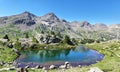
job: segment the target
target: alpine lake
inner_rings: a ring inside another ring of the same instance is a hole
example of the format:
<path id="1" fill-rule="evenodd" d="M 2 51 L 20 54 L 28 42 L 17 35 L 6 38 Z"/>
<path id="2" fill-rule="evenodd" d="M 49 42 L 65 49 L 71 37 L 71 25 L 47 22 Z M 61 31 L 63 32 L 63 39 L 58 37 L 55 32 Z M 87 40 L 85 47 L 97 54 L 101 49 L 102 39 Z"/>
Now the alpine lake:
<path id="1" fill-rule="evenodd" d="M 97 51 L 90 49 L 89 49 L 85 46 L 78 46 L 75 48 L 66 49 L 60 48 L 49 49 L 33 50 L 23 50 L 21 51 L 21 55 L 16 59 L 16 63 L 18 63 L 14 66 L 21 67 L 25 67 L 29 65 L 29 67 L 34 67 L 38 65 L 48 67 L 51 65 L 54 65 L 59 66 L 65 63 L 66 61 L 70 63 L 70 65 L 75 67 L 76 66 L 80 65 L 82 66 L 86 66 L 99 62 L 97 61 L 101 61 L 104 57 L 104 55 L 97 52 Z"/>

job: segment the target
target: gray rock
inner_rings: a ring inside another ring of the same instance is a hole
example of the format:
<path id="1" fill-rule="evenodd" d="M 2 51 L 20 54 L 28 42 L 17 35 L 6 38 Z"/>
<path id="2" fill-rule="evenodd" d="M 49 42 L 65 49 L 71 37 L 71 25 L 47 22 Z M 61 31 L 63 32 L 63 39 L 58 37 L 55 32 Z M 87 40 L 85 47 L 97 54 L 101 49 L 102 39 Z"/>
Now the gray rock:
<path id="1" fill-rule="evenodd" d="M 69 64 L 68 60 L 67 62 L 66 60 L 65 65 Z"/>
<path id="2" fill-rule="evenodd" d="M 43 68 L 43 66 L 38 65 L 34 68 L 40 69 L 38 68 Z"/>
<path id="3" fill-rule="evenodd" d="M 51 69 L 55 69 L 57 67 L 54 65 L 52 65 L 48 68 Z"/>
<path id="4" fill-rule="evenodd" d="M 43 67 L 42 70 L 46 70 L 46 67 Z"/>
<path id="5" fill-rule="evenodd" d="M 13 48 L 13 51 L 19 55 L 21 55 L 21 53 L 15 48 Z"/>
<path id="6" fill-rule="evenodd" d="M 24 72 L 24 68 L 17 68 L 17 72 Z"/>
<path id="7" fill-rule="evenodd" d="M 65 68 L 70 68 L 70 63 L 66 61 L 65 64 Z"/>
<path id="8" fill-rule="evenodd" d="M 29 68 L 29 65 L 28 65 L 26 66 L 25 67 L 25 68 Z"/>
<path id="9" fill-rule="evenodd" d="M 15 70 L 16 68 L 15 67 L 11 67 L 11 68 L 8 69 L 10 70 Z"/>
<path id="10" fill-rule="evenodd" d="M 102 70 L 97 67 L 94 67 L 90 68 L 91 69 L 87 72 L 104 72 Z"/>
<path id="11" fill-rule="evenodd" d="M 9 48 L 13 48 L 13 44 L 11 42 L 8 46 Z"/>
<path id="12" fill-rule="evenodd" d="M 0 65 L 4 65 L 5 63 L 4 62 L 0 62 Z"/>
<path id="13" fill-rule="evenodd" d="M 78 65 L 79 68 L 82 68 L 82 65 Z"/>
<path id="14" fill-rule="evenodd" d="M 66 65 L 62 65 L 58 67 L 61 69 L 65 69 L 66 67 Z"/>
<path id="15" fill-rule="evenodd" d="M 64 65 L 59 66 L 59 68 L 63 69 L 67 69 L 70 68 L 70 64 L 67 60 L 64 64 Z"/>

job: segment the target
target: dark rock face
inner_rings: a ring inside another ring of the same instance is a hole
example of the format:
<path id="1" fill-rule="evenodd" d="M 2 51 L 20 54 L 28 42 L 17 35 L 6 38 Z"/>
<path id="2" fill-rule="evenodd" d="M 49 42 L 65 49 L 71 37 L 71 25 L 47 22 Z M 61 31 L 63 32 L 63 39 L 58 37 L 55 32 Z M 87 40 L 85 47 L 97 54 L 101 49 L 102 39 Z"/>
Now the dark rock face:
<path id="1" fill-rule="evenodd" d="M 49 42 L 54 43 L 58 43 L 62 40 L 61 39 L 57 38 L 51 38 L 51 41 Z"/>
<path id="2" fill-rule="evenodd" d="M 35 20 L 36 16 L 28 12 L 24 12 L 21 14 L 16 15 L 5 17 L 1 17 L 0 20 L 0 24 L 16 24 L 14 25 L 22 24 L 26 24 L 28 26 L 35 24 Z"/>
<path id="3" fill-rule="evenodd" d="M 60 38 L 51 36 L 43 35 L 38 35 L 40 34 L 36 35 L 36 39 L 40 42 L 39 43 L 51 44 L 49 43 L 58 43 L 62 40 Z"/>
<path id="4" fill-rule="evenodd" d="M 25 25 L 30 26 L 36 23 L 34 22 L 36 21 L 32 20 L 20 19 L 22 20 L 18 20 L 13 23 L 14 24 L 27 24 Z"/>

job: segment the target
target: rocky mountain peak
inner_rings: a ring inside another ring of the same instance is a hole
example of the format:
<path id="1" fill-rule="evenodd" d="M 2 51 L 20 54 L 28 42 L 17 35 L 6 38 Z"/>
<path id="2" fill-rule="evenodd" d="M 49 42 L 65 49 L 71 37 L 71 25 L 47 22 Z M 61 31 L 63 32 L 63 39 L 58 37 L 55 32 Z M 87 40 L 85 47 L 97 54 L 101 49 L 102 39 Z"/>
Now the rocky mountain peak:
<path id="1" fill-rule="evenodd" d="M 57 16 L 52 12 L 48 13 L 47 12 L 46 16 Z"/>
<path id="2" fill-rule="evenodd" d="M 91 27 L 92 26 L 89 22 L 85 21 L 80 21 L 82 22 L 79 22 L 80 27 Z"/>
<path id="3" fill-rule="evenodd" d="M 30 12 L 26 11 L 25 11 L 21 14 L 32 14 Z"/>
<path id="4" fill-rule="evenodd" d="M 45 14 L 45 15 L 41 17 L 41 20 L 51 21 L 55 22 L 59 22 L 61 20 L 53 13 L 49 13 Z"/>
<path id="5" fill-rule="evenodd" d="M 33 14 L 29 12 L 26 11 L 20 14 L 9 16 L 0 18 L 0 24 L 13 24 L 18 25 L 23 24 L 29 26 L 36 24 L 35 23 L 35 18 L 38 17 Z"/>
<path id="6" fill-rule="evenodd" d="M 23 17 L 21 16 L 26 17 L 33 18 L 37 17 L 37 16 L 27 11 L 26 11 L 22 13 L 17 16 L 20 16 Z"/>
<path id="7" fill-rule="evenodd" d="M 107 30 L 108 29 L 107 25 L 106 25 L 102 23 L 98 23 L 94 25 L 92 26 L 94 26 L 94 30 Z"/>
<path id="8" fill-rule="evenodd" d="M 70 23 L 80 23 L 77 21 L 73 21 Z"/>
<path id="9" fill-rule="evenodd" d="M 93 26 L 98 27 L 102 28 L 101 27 L 107 28 L 107 25 L 106 25 L 102 23 L 98 23 Z"/>

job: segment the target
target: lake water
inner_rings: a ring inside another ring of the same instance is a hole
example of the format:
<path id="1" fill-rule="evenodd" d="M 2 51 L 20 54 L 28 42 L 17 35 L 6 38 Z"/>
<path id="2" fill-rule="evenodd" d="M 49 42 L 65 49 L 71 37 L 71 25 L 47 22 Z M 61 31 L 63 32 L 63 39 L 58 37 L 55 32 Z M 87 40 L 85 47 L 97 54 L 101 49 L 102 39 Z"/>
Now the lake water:
<path id="1" fill-rule="evenodd" d="M 48 66 L 52 64 L 56 65 L 60 65 L 67 61 L 71 63 L 70 64 L 74 66 L 79 65 L 88 65 L 96 63 L 96 61 L 99 61 L 103 59 L 104 55 L 97 52 L 97 51 L 90 49 L 88 49 L 84 46 L 78 46 L 77 48 L 71 49 L 56 49 L 58 48 L 54 49 L 50 49 L 36 50 L 25 50 L 21 52 L 23 54 L 16 60 L 18 63 L 22 63 L 18 66 L 25 66 L 27 64 L 31 64 L 35 66 L 35 65 L 39 64 L 44 66 Z"/>

